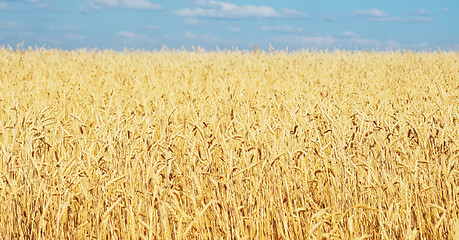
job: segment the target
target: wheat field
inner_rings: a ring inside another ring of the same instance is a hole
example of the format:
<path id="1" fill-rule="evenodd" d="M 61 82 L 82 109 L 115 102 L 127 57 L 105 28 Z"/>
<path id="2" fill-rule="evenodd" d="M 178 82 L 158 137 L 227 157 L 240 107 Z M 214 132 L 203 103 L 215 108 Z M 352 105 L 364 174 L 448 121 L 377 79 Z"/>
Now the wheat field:
<path id="1" fill-rule="evenodd" d="M 424 52 L 302 51 L 294 52 L 200 51 L 168 50 L 152 52 L 138 51 L 74 50 L 33 49 L 18 51 L 3 47 L 0 53 L 0 239 L 459 239 L 459 52 Z"/>

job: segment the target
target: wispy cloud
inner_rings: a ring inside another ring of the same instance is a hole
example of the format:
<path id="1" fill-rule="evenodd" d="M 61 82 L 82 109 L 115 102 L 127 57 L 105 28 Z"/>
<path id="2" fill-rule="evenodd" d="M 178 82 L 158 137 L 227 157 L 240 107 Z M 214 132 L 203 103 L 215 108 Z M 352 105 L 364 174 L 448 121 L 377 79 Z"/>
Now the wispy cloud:
<path id="1" fill-rule="evenodd" d="M 239 27 L 234 26 L 230 27 L 227 29 L 233 32 L 241 32 L 242 30 L 242 28 L 240 27 Z"/>
<path id="2" fill-rule="evenodd" d="M 424 16 L 414 16 L 410 18 L 407 18 L 406 21 L 408 22 L 430 22 L 436 20 L 432 17 Z"/>
<path id="3" fill-rule="evenodd" d="M 376 49 L 386 46 L 378 41 L 378 40 L 370 38 L 361 37 L 357 34 L 351 31 L 347 31 L 340 34 L 334 35 L 328 35 L 324 36 L 320 34 L 309 35 L 305 35 L 293 34 L 277 36 L 273 38 L 273 42 L 277 44 L 286 45 L 295 48 L 304 48 L 321 49 L 340 48 L 344 47 L 350 49 L 354 48 L 367 49 Z"/>
<path id="4" fill-rule="evenodd" d="M 337 21 L 337 17 L 334 15 L 326 15 L 324 18 L 325 20 L 329 22 L 333 22 Z"/>
<path id="5" fill-rule="evenodd" d="M 290 33 L 298 32 L 302 32 L 303 30 L 304 29 L 300 27 L 296 27 L 289 25 L 276 25 L 272 26 L 265 26 L 261 27 L 261 30 L 264 31 L 270 31 L 287 32 L 292 32 Z"/>
<path id="6" fill-rule="evenodd" d="M 183 20 L 183 24 L 190 26 L 197 26 L 199 22 L 199 20 L 195 18 L 187 18 Z"/>
<path id="7" fill-rule="evenodd" d="M 339 48 L 352 49 L 363 49 L 386 50 L 392 49 L 392 50 L 408 48 L 406 49 L 420 50 L 428 48 L 428 44 L 423 42 L 412 44 L 404 44 L 392 39 L 380 40 L 362 36 L 350 31 L 346 31 L 340 34 L 323 36 L 319 34 L 311 35 L 305 35 L 293 34 L 277 36 L 272 39 L 273 43 L 282 45 L 286 45 L 290 47 L 297 48 L 327 49 Z"/>
<path id="8" fill-rule="evenodd" d="M 192 39 L 197 37 L 197 34 L 189 31 L 185 31 L 184 33 L 184 37 L 187 38 L 192 38 Z"/>
<path id="9" fill-rule="evenodd" d="M 373 8 L 374 9 L 359 10 L 361 9 L 351 10 L 350 15 L 356 19 L 361 19 L 370 21 L 385 22 L 427 22 L 434 21 L 434 18 L 430 16 L 429 12 L 425 9 L 419 9 L 412 11 L 408 11 L 407 14 L 409 16 L 399 17 L 392 16 L 381 10 Z"/>
<path id="10" fill-rule="evenodd" d="M 375 39 L 369 38 L 367 38 L 355 37 L 348 40 L 344 39 L 339 39 L 340 45 L 344 45 L 350 47 L 356 47 L 372 49 L 377 49 L 381 47 L 381 45 L 380 41 Z"/>
<path id="11" fill-rule="evenodd" d="M 223 38 L 219 36 L 211 34 L 199 34 L 194 32 L 188 31 L 186 31 L 182 33 L 182 35 L 177 40 L 182 44 L 190 46 L 207 46 L 207 48 L 211 47 L 228 48 L 228 49 L 235 46 L 233 45 L 238 43 L 238 41 L 237 40 L 228 38 Z"/>
<path id="12" fill-rule="evenodd" d="M 41 1 L 37 0 L 8 0 L 6 1 L 15 2 L 25 2 L 34 3 L 38 3 Z M 4 0 L 3 2 L 5 2 Z"/>
<path id="13" fill-rule="evenodd" d="M 115 33 L 115 37 L 119 40 L 121 40 L 126 43 L 155 43 L 156 41 L 155 39 L 148 36 L 144 34 L 139 34 L 128 31 L 124 31 L 125 30 Z"/>
<path id="14" fill-rule="evenodd" d="M 430 15 L 428 11 L 429 10 L 423 9 L 417 9 L 413 11 L 409 11 L 408 13 L 414 15 L 422 16 L 426 16 Z"/>
<path id="15" fill-rule="evenodd" d="M 142 29 L 151 30 L 157 30 L 160 28 L 158 26 L 154 25 L 144 25 L 143 24 Z"/>
<path id="16" fill-rule="evenodd" d="M 129 7 L 127 8 L 140 9 L 158 10 L 162 9 L 161 5 L 157 3 L 152 3 L 146 0 L 124 0 L 122 6 Z"/>
<path id="17" fill-rule="evenodd" d="M 280 11 L 280 13 L 281 17 L 296 18 L 308 18 L 308 15 L 302 12 L 292 9 L 285 8 L 281 8 Z"/>
<path id="18" fill-rule="evenodd" d="M 88 1 L 90 8 L 95 9 L 100 9 L 105 7 L 112 8 L 121 8 L 151 10 L 161 10 L 162 8 L 160 4 L 156 3 L 151 3 L 150 1 L 146 0 L 88 0 Z"/>
<path id="19" fill-rule="evenodd" d="M 23 28 L 24 27 L 23 24 L 20 23 L 16 21 L 12 21 L 8 20 L 6 21 L 0 21 L 0 29 L 13 30 L 19 30 Z"/>
<path id="20" fill-rule="evenodd" d="M 306 48 L 318 48 L 331 47 L 336 43 L 336 39 L 334 37 L 330 36 L 307 36 L 292 34 L 288 35 L 275 36 L 273 39 L 275 43 L 285 44 L 290 45 L 296 47 L 300 46 Z"/>
<path id="21" fill-rule="evenodd" d="M 355 33 L 350 31 L 346 31 L 342 33 L 343 36 L 350 37 L 360 37 Z"/>
<path id="22" fill-rule="evenodd" d="M 49 6 L 50 5 L 50 1 L 36 0 L 7 0 L 5 1 L 0 1 L 0 10 L 5 9 L 15 9 L 13 8 L 8 6 L 7 2 L 12 2 L 13 4 L 19 2 L 24 2 L 33 4 L 36 8 L 45 8 Z M 2 7 L 6 7 L 7 8 L 2 8 Z"/>
<path id="23" fill-rule="evenodd" d="M 433 16 L 432 18 L 428 10 L 424 9 L 415 9 L 417 10 L 409 11 L 406 13 L 410 16 L 406 18 L 405 21 L 410 22 L 427 22 L 434 21 L 434 20 Z"/>
<path id="24" fill-rule="evenodd" d="M 8 3 L 3 1 L 0 1 L 0 10 L 5 10 L 9 8 L 8 5 Z"/>
<path id="25" fill-rule="evenodd" d="M 77 40 L 81 41 L 85 40 L 85 36 L 81 35 L 82 34 L 66 33 L 68 34 L 64 34 L 64 37 L 68 39 Z"/>
<path id="26" fill-rule="evenodd" d="M 304 18 L 308 16 L 303 13 L 296 10 L 284 8 L 280 9 L 279 11 L 273 8 L 268 6 L 246 5 L 241 6 L 231 3 L 227 2 L 215 1 L 206 1 L 205 0 L 197 2 L 197 7 L 193 8 L 186 8 L 174 11 L 173 13 L 178 16 L 189 17 L 198 17 L 221 18 L 235 19 L 252 18 L 280 18 L 284 17 L 295 18 Z"/>
<path id="27" fill-rule="evenodd" d="M 223 37 L 218 35 L 206 33 L 199 33 L 189 29 L 175 34 L 170 35 L 165 33 L 162 37 L 163 40 L 167 39 L 169 47 L 178 47 L 178 48 L 194 50 L 203 48 L 208 50 L 213 49 L 232 49 L 236 48 L 241 47 L 241 44 L 246 44 L 250 49 L 251 43 L 247 44 L 247 40 L 243 42 L 231 37 Z"/>
<path id="28" fill-rule="evenodd" d="M 373 21 L 385 22 L 400 21 L 401 19 L 388 15 L 387 13 L 381 10 L 373 8 L 374 9 L 368 9 L 364 10 L 360 9 L 352 10 L 350 14 L 351 14 L 351 16 L 355 18 Z"/>
<path id="29" fill-rule="evenodd" d="M 362 10 L 358 9 L 354 10 L 351 11 L 351 15 L 355 17 L 368 18 L 376 18 L 387 17 L 387 13 L 384 12 L 380 10 L 374 8 L 372 9 Z"/>
<path id="30" fill-rule="evenodd" d="M 52 25 L 47 28 L 51 31 L 74 31 L 79 29 L 79 27 L 72 25 L 70 25 L 66 24 L 68 25 L 58 26 L 54 26 Z"/>
<path id="31" fill-rule="evenodd" d="M 126 31 L 119 31 L 121 32 L 117 32 L 115 35 L 115 36 L 125 38 L 135 38 L 136 36 L 136 34 L 132 32 Z"/>

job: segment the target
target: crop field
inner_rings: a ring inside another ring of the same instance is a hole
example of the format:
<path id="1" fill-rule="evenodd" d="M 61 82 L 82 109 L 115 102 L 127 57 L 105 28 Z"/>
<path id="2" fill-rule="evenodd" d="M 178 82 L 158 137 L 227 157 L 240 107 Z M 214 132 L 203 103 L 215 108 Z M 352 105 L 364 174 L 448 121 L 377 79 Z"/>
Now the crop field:
<path id="1" fill-rule="evenodd" d="M 459 52 L 418 52 L 308 51 L 289 52 L 207 51 L 115 51 L 32 49 L 21 51 L 0 47 L 0 239 L 459 239 Z"/>

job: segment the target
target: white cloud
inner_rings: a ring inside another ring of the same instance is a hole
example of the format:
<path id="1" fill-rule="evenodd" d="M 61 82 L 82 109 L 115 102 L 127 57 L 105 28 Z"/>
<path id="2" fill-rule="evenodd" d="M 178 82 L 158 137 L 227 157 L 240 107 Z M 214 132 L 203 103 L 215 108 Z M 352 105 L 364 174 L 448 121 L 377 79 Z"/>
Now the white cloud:
<path id="1" fill-rule="evenodd" d="M 319 34 L 309 35 L 302 35 L 294 34 L 277 36 L 272 39 L 274 43 L 282 45 L 286 45 L 290 47 L 297 48 L 327 49 L 339 48 L 350 49 L 378 49 L 391 46 L 397 46 L 394 41 L 383 44 L 379 41 L 375 39 L 362 37 L 350 31 L 347 31 L 343 33 L 333 36 L 334 35 L 323 36 Z"/>
<path id="2" fill-rule="evenodd" d="M 46 6 L 48 4 L 42 3 L 40 3 L 39 0 L 9 0 L 9 2 L 24 2 L 33 3 L 38 7 Z M 8 2 L 8 0 L 6 1 L 0 1 L 0 10 L 3 10 L 10 9 L 7 2 Z"/>
<path id="3" fill-rule="evenodd" d="M 279 17 L 279 13 L 274 9 L 270 7 L 262 6 L 246 5 L 241 7 L 231 3 L 220 2 L 210 1 L 210 5 L 203 8 L 198 8 L 190 9 L 190 8 L 178 10 L 174 12 L 177 16 L 196 17 L 204 17 L 227 18 L 235 18 L 258 17 Z"/>
<path id="4" fill-rule="evenodd" d="M 190 31 L 186 31 L 176 36 L 166 36 L 171 41 L 176 42 L 176 45 L 180 45 L 183 47 L 204 47 L 207 49 L 217 48 L 230 49 L 231 47 L 240 46 L 238 40 L 231 38 L 226 37 L 224 38 L 216 35 L 210 34 L 200 34 Z"/>
<path id="5" fill-rule="evenodd" d="M 63 28 L 61 29 L 66 30 L 78 30 L 79 28 L 78 26 L 70 25 L 71 24 L 67 24 L 61 27 Z"/>
<path id="6" fill-rule="evenodd" d="M 241 32 L 242 30 L 242 28 L 233 26 L 234 27 L 229 27 L 228 29 L 233 32 Z"/>
<path id="7" fill-rule="evenodd" d="M 152 30 L 156 30 L 160 28 L 159 27 L 154 25 L 144 25 L 143 24 L 142 29 Z"/>
<path id="8" fill-rule="evenodd" d="M 411 44 L 403 44 L 399 42 L 392 39 L 389 39 L 382 44 L 382 47 L 385 47 L 386 49 L 397 50 L 405 49 L 416 50 L 425 50 L 429 48 L 429 44 L 422 42 Z"/>
<path id="9" fill-rule="evenodd" d="M 355 18 L 358 18 L 372 21 L 387 22 L 402 21 L 402 19 L 388 15 L 387 13 L 378 9 L 372 8 L 374 9 L 358 10 L 360 9 L 352 10 L 351 12 L 351 16 Z"/>
<path id="10" fill-rule="evenodd" d="M 193 18 L 187 18 L 185 19 L 184 19 L 183 23 L 186 25 L 191 26 L 195 26 L 200 22 L 197 19 Z"/>
<path id="11" fill-rule="evenodd" d="M 210 1 L 202 0 L 197 3 L 198 7 L 194 8 L 187 8 L 174 11 L 173 13 L 178 16 L 189 17 L 199 17 L 222 18 L 236 19 L 249 18 L 277 18 L 286 17 L 293 18 L 306 17 L 306 14 L 300 12 L 295 10 L 284 8 L 280 10 L 280 12 L 271 7 L 267 6 L 245 5 L 241 6 L 231 3 L 227 2 L 215 1 Z"/>
<path id="12" fill-rule="evenodd" d="M 18 30 L 22 29 L 23 27 L 23 25 L 16 21 L 0 21 L 0 29 Z"/>
<path id="13" fill-rule="evenodd" d="M 424 16 L 430 15 L 429 14 L 429 12 L 425 9 L 418 9 L 413 12 L 413 13 L 417 15 Z"/>
<path id="14" fill-rule="evenodd" d="M 360 37 L 355 33 L 350 31 L 346 31 L 341 35 L 348 37 Z"/>
<path id="15" fill-rule="evenodd" d="M 281 14 L 283 17 L 298 18 L 305 18 L 309 17 L 305 13 L 297 11 L 297 10 L 285 8 L 281 8 Z"/>
<path id="16" fill-rule="evenodd" d="M 127 31 L 121 31 L 117 33 L 116 32 L 115 36 L 126 38 L 135 38 L 137 35 L 134 33 Z"/>
<path id="17" fill-rule="evenodd" d="M 434 18 L 431 17 L 429 12 L 425 9 L 419 9 L 412 11 L 408 11 L 407 14 L 411 16 L 407 18 L 406 17 L 405 21 L 410 22 L 429 22 L 434 21 Z"/>
<path id="18" fill-rule="evenodd" d="M 49 1 L 35 0 L 18 0 L 21 1 L 26 2 L 34 4 L 36 8 L 45 8 L 49 6 L 50 4 L 50 2 Z"/>
<path id="19" fill-rule="evenodd" d="M 336 41 L 335 37 L 329 36 L 305 36 L 297 35 L 291 34 L 293 35 L 289 35 L 277 36 L 272 39 L 277 43 L 292 45 L 298 47 L 298 46 L 306 48 L 320 48 L 331 47 Z"/>
<path id="20" fill-rule="evenodd" d="M 422 43 L 418 43 L 410 45 L 409 48 L 412 49 L 419 50 L 426 49 L 428 48 L 428 44 L 424 42 L 420 42 Z"/>
<path id="21" fill-rule="evenodd" d="M 51 31 L 74 31 L 79 29 L 79 27 L 77 26 L 66 24 L 67 25 L 59 26 L 54 26 L 52 25 L 47 28 Z"/>
<path id="22" fill-rule="evenodd" d="M 200 37 L 203 42 L 218 44 L 225 45 L 233 44 L 236 41 L 233 39 L 222 39 L 219 37 L 214 35 L 208 34 L 204 34 L 201 36 Z"/>
<path id="23" fill-rule="evenodd" d="M 78 7 L 78 11 L 81 13 L 90 13 L 93 9 L 97 9 L 93 6 L 89 5 L 79 5 Z"/>
<path id="24" fill-rule="evenodd" d="M 406 21 L 411 22 L 429 22 L 434 21 L 434 18 L 430 17 L 422 16 L 414 16 L 414 17 L 406 19 Z"/>
<path id="25" fill-rule="evenodd" d="M 423 42 L 414 44 L 403 44 L 392 39 L 381 41 L 371 38 L 362 37 L 352 32 L 348 31 L 335 36 L 309 35 L 300 35 L 294 34 L 277 36 L 272 39 L 274 43 L 281 45 L 286 45 L 290 47 L 297 48 L 327 49 L 339 48 L 350 49 L 364 49 L 387 50 L 391 49 L 394 50 L 408 48 L 406 49 L 420 50 L 428 48 L 428 44 Z"/>
<path id="26" fill-rule="evenodd" d="M 385 44 L 389 49 L 395 50 L 403 48 L 403 44 L 402 44 L 399 42 L 392 39 L 390 39 L 386 41 Z"/>
<path id="27" fill-rule="evenodd" d="M 109 7 L 113 8 L 118 6 L 118 0 L 91 0 L 90 3 L 91 7 L 95 9 L 99 9 L 105 6 L 105 7 Z"/>
<path id="28" fill-rule="evenodd" d="M 121 40 L 122 40 L 127 43 L 136 43 L 134 42 L 143 43 L 155 43 L 156 41 L 155 39 L 143 34 L 137 34 L 132 32 L 126 31 L 121 31 L 116 33 L 115 32 L 115 37 L 116 37 Z"/>
<path id="29" fill-rule="evenodd" d="M 103 7 L 116 8 L 140 9 L 143 10 L 158 10 L 162 9 L 161 5 L 157 3 L 152 3 L 147 0 L 88 0 L 90 7 L 97 10 L 103 8 Z"/>
<path id="30" fill-rule="evenodd" d="M 450 12 L 451 10 L 451 8 L 448 8 L 446 7 L 442 9 L 444 13 L 445 12 Z"/>
<path id="31" fill-rule="evenodd" d="M 353 10 L 351 11 L 351 15 L 355 17 L 370 18 L 376 18 L 387 17 L 388 15 L 384 12 L 380 10 L 373 8 L 374 9 L 360 10 L 359 9 Z"/>
<path id="32" fill-rule="evenodd" d="M 261 27 L 261 30 L 264 31 L 271 31 L 288 32 L 292 32 L 290 33 L 297 32 L 301 32 L 304 30 L 300 27 L 296 27 L 289 25 L 276 25 L 274 26 L 265 26 Z"/>
<path id="33" fill-rule="evenodd" d="M 370 38 L 364 38 L 356 37 L 349 40 L 340 40 L 341 44 L 350 46 L 355 47 L 366 48 L 370 48 L 377 49 L 381 47 L 381 45 L 380 41 Z"/>
<path id="34" fill-rule="evenodd" d="M 333 15 L 326 15 L 324 18 L 326 21 L 333 22 L 337 21 L 337 17 Z"/>
<path id="35" fill-rule="evenodd" d="M 64 34 L 64 37 L 68 39 L 77 40 L 81 40 L 79 41 L 85 40 L 85 36 L 79 34 L 67 33 L 68 34 Z"/>
<path id="36" fill-rule="evenodd" d="M 374 9 L 360 10 L 352 10 L 350 13 L 352 17 L 371 21 L 386 22 L 427 22 L 434 21 L 434 18 L 430 17 L 428 11 L 424 9 L 419 9 L 412 11 L 406 13 L 411 16 L 400 18 L 402 17 L 398 17 L 392 16 L 381 10 L 373 8 Z"/>
<path id="37" fill-rule="evenodd" d="M 185 32 L 184 33 L 184 37 L 187 38 L 196 38 L 197 36 L 197 34 L 192 32 L 187 31 Z"/>
<path id="38" fill-rule="evenodd" d="M 158 10 L 162 9 L 161 5 L 156 3 L 152 3 L 147 0 L 124 0 L 122 5 L 123 5 L 129 8 L 138 9 L 145 9 L 154 10 Z"/>
<path id="39" fill-rule="evenodd" d="M 362 10 L 355 10 L 351 11 L 351 16 L 356 17 L 354 18 L 359 18 L 372 21 L 386 22 L 390 22 L 401 21 L 401 19 L 399 18 L 388 15 L 387 13 L 378 9 L 372 8 L 374 9 Z"/>
<path id="40" fill-rule="evenodd" d="M 0 4 L 0 10 L 5 10 L 9 8 L 7 2 L 1 1 Z"/>

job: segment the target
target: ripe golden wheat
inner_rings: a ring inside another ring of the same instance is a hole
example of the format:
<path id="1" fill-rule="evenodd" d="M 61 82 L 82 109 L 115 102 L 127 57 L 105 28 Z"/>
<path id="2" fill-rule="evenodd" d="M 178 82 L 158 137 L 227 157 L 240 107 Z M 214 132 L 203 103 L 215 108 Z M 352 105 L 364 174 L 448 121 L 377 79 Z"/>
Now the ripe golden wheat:
<path id="1" fill-rule="evenodd" d="M 0 56 L 0 239 L 92 239 L 324 239 L 452 239 L 459 236 L 459 54 L 454 52 L 415 53 L 411 52 L 255 52 L 230 51 L 212 52 L 161 51 L 157 52 L 69 51 L 34 49 L 19 51 L 2 48 Z"/>

